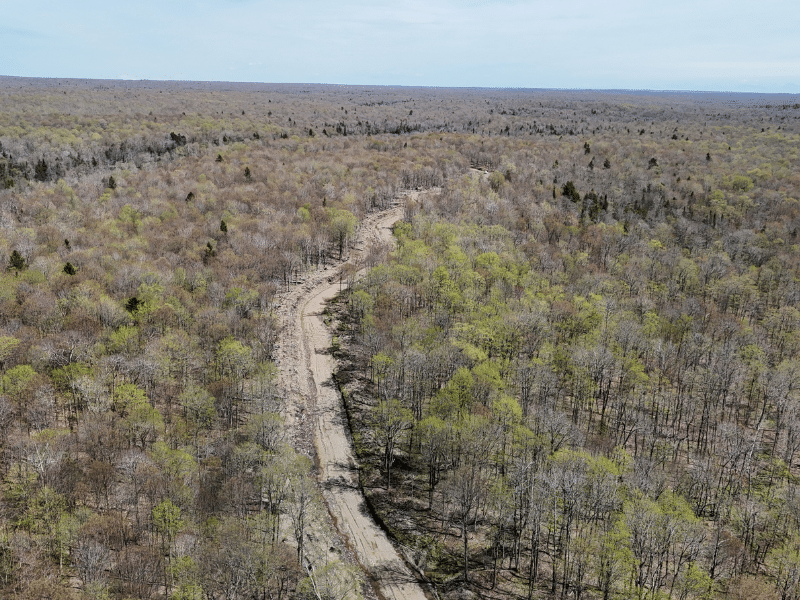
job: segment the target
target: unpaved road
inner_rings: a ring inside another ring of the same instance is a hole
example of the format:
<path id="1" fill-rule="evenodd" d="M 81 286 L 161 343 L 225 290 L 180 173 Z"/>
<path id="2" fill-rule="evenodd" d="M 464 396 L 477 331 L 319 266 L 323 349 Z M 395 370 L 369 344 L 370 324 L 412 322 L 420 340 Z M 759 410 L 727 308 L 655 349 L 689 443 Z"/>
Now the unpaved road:
<path id="1" fill-rule="evenodd" d="M 279 314 L 284 326 L 278 353 L 281 386 L 289 392 L 290 409 L 286 415 L 292 441 L 298 450 L 312 450 L 307 446 L 312 442 L 319 462 L 319 478 L 326 503 L 336 529 L 355 553 L 357 560 L 369 575 L 380 597 L 396 600 L 427 600 L 424 592 L 387 537 L 370 516 L 359 488 L 357 462 L 352 450 L 343 403 L 332 377 L 334 362 L 328 351 L 331 344 L 331 334 L 322 317 L 325 304 L 340 290 L 339 275 L 340 265 L 312 277 L 284 297 Z M 403 217 L 402 205 L 377 214 L 365 221 L 360 230 L 356 246 L 362 248 L 348 261 L 354 264 L 369 250 L 371 244 L 392 242 L 391 226 Z"/>

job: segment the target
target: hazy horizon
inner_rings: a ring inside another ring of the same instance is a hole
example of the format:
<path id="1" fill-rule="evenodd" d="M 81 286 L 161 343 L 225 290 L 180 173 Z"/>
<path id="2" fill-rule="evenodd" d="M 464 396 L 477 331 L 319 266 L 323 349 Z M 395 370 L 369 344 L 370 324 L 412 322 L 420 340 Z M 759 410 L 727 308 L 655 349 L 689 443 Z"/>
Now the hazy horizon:
<path id="1" fill-rule="evenodd" d="M 302 0 L 286 5 L 264 0 L 197 0 L 188 4 L 151 0 L 119 5 L 87 0 L 68 4 L 35 0 L 9 6 L 5 12 L 5 27 L 0 28 L 1 75 L 18 77 L 174 81 L 195 81 L 533 89 L 800 93 L 800 51 L 793 25 L 800 20 L 800 7 L 769 0 L 753 5 L 682 0 L 663 6 L 644 6 L 623 0 L 594 3 L 584 0 L 569 0 L 556 5 L 538 0 L 442 0 L 397 2 L 352 0 L 334 5 L 316 0 Z"/>
<path id="2" fill-rule="evenodd" d="M 45 77 L 13 76 L 0 74 L 0 83 L 17 80 L 30 86 L 34 82 L 41 82 L 48 85 L 55 82 L 96 83 L 105 85 L 146 84 L 159 84 L 194 87 L 199 86 L 206 88 L 210 86 L 218 87 L 220 91 L 224 91 L 225 86 L 240 87 L 254 86 L 267 88 L 296 87 L 347 88 L 368 90 L 393 89 L 447 90 L 512 92 L 552 93 L 564 93 L 577 94 L 581 92 L 603 94 L 670 96 L 704 96 L 715 97 L 734 96 L 735 100 L 752 100 L 768 97 L 772 100 L 778 100 L 780 96 L 790 98 L 793 102 L 800 99 L 800 92 L 771 92 L 691 89 L 575 88 L 516 87 L 508 86 L 450 86 L 428 85 L 372 84 L 354 84 L 311 82 L 269 82 L 247 81 L 205 80 L 129 78 Z"/>

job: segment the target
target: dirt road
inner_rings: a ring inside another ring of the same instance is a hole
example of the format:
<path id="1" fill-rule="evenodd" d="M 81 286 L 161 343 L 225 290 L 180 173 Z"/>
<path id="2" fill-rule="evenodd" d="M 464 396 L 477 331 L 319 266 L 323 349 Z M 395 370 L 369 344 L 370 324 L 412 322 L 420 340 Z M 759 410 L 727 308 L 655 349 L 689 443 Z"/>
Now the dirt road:
<path id="1" fill-rule="evenodd" d="M 280 373 L 279 383 L 289 392 L 290 408 L 286 415 L 288 428 L 296 448 L 310 450 L 308 444 L 313 444 L 320 467 L 319 477 L 325 499 L 335 527 L 355 554 L 358 561 L 374 582 L 380 597 L 396 600 L 425 600 L 425 594 L 386 536 L 370 516 L 358 486 L 357 461 L 353 453 L 342 400 L 332 378 L 334 363 L 328 352 L 332 336 L 323 319 L 324 304 L 339 292 L 339 266 L 314 276 L 285 297 L 279 313 L 284 325 L 278 356 Z M 362 225 L 356 246 L 361 248 L 349 261 L 354 264 L 369 250 L 371 244 L 391 242 L 391 226 L 403 217 L 402 205 L 371 217 Z"/>

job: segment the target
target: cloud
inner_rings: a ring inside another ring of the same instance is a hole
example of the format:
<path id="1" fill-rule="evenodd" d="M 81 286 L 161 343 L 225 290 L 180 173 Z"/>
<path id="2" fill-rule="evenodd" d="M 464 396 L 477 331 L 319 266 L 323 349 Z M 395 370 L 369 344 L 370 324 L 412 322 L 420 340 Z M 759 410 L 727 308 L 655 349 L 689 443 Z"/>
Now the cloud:
<path id="1" fill-rule="evenodd" d="M 27 38 L 43 38 L 47 37 L 38 31 L 22 29 L 6 28 L 0 28 L 0 38 L 7 36 L 13 36 Z"/>

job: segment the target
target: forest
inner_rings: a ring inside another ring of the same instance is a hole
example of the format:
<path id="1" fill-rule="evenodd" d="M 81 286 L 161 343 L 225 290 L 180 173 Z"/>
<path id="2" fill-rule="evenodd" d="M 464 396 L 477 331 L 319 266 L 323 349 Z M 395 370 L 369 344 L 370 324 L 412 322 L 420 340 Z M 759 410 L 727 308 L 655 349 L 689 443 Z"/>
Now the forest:
<path id="1" fill-rule="evenodd" d="M 800 239 L 800 97 L 788 95 L 703 94 L 30 79 L 0 77 L 0 582 L 0 596 L 23 599 L 351 599 L 380 597 L 345 543 L 338 539 L 316 481 L 316 454 L 286 422 L 288 393 L 278 378 L 279 310 L 288 291 L 349 256 L 364 219 L 406 197 L 393 248 L 376 248 L 361 267 L 370 267 L 329 306 L 339 384 L 359 459 L 359 480 L 371 511 L 436 598 L 675 598 L 800 599 Z"/>

